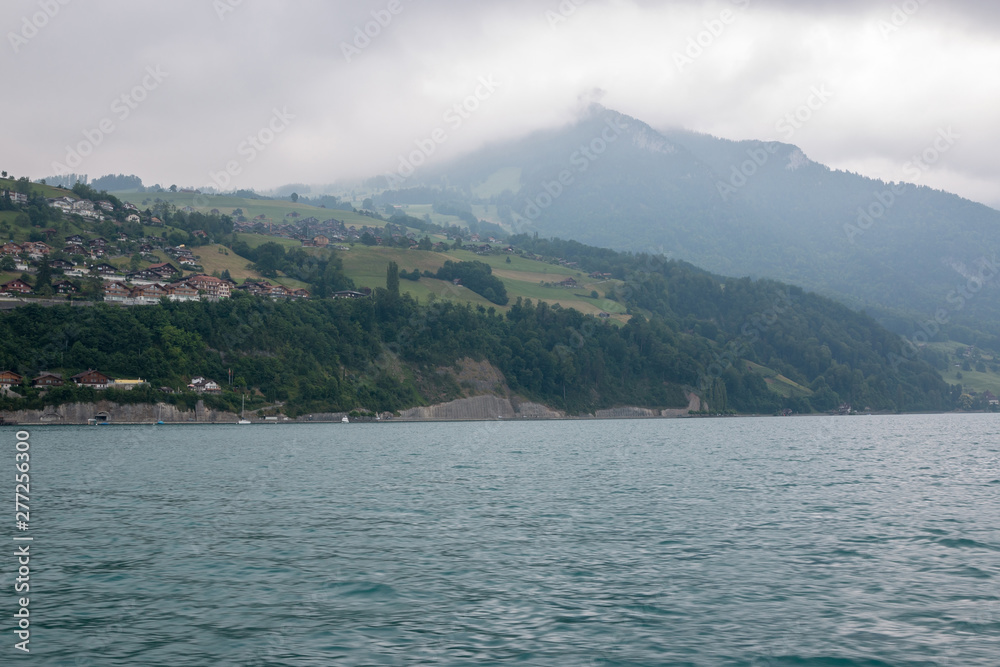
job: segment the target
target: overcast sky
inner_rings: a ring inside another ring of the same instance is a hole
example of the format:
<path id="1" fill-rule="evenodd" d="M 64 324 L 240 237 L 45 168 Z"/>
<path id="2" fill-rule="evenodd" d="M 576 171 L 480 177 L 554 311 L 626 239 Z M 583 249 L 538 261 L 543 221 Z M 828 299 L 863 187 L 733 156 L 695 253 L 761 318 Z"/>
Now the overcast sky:
<path id="1" fill-rule="evenodd" d="M 270 188 L 289 183 L 324 183 L 390 172 L 402 154 L 440 128 L 445 139 L 430 159 L 439 161 L 491 142 L 572 121 L 584 101 L 594 100 L 660 128 L 678 126 L 733 139 L 783 140 L 799 145 L 812 160 L 886 180 L 914 180 L 1000 208 L 1000 3 L 971 0 L 730 0 L 719 2 L 660 2 L 649 0 L 385 0 L 361 1 L 173 0 L 169 2 L 88 0 L 5 0 L 0 6 L 4 90 L 0 103 L 5 128 L 0 167 L 16 175 L 47 176 L 62 166 L 92 178 L 111 172 L 136 173 L 146 182 L 200 187 L 228 179 L 230 187 Z M 908 162 L 933 146 L 942 130 L 954 138 L 927 153 L 932 159 L 916 173 Z"/>

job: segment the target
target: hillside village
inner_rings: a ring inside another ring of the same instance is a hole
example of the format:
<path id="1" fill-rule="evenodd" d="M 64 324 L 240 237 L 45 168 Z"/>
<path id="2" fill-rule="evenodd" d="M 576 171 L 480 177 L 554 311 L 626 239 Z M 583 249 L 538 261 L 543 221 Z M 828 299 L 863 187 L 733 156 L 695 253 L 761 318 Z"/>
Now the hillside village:
<path id="1" fill-rule="evenodd" d="M 295 299 L 309 298 L 308 289 L 291 289 L 265 281 L 246 281 L 241 285 L 224 277 L 203 274 L 193 250 L 185 245 L 171 246 L 164 236 L 146 235 L 143 226 L 163 227 L 161 219 L 148 213 L 143 217 L 136 206 L 127 202 L 98 201 L 62 196 L 44 199 L 46 205 L 63 216 L 79 216 L 82 220 L 102 223 L 111 220 L 119 230 L 111 240 L 99 235 L 80 233 L 63 236 L 53 226 L 32 234 L 43 235 L 45 240 L 7 241 L 0 247 L 0 270 L 21 272 L 23 276 L 0 283 L 0 294 L 23 297 L 28 295 L 75 297 L 125 305 L 144 305 L 158 302 L 162 298 L 174 301 L 228 298 L 234 290 L 241 289 L 253 295 Z M 0 194 L 7 206 L 18 211 L 30 203 L 29 194 L 4 189 Z M 134 257 L 132 270 L 122 270 L 111 260 Z M 193 230 L 193 236 L 208 239 L 205 231 Z M 166 261 L 156 252 L 169 256 L 173 261 Z"/>
<path id="2" fill-rule="evenodd" d="M 249 278 L 239 282 L 224 274 L 206 275 L 196 252 L 198 246 L 171 243 L 177 237 L 164 231 L 165 225 L 154 209 L 161 201 L 143 202 L 154 206 L 144 209 L 109 195 L 107 199 L 92 200 L 65 195 L 45 198 L 5 188 L 0 197 L 6 208 L 20 211 L 43 200 L 51 215 L 48 224 L 75 219 L 86 231 L 61 236 L 55 225 L 31 233 L 33 240 L 5 242 L 0 248 L 0 272 L 21 272 L 20 276 L 0 282 L 0 296 L 101 301 L 122 305 L 149 305 L 164 299 L 182 301 L 229 298 L 236 291 L 279 299 L 311 299 L 309 289 L 273 283 L 263 278 Z M 333 217 L 325 220 L 292 211 L 277 223 L 262 214 L 250 219 L 237 207 L 229 216 L 216 207 L 207 214 L 215 220 L 224 221 L 225 232 L 291 240 L 300 243 L 302 248 L 347 252 L 355 244 L 444 252 L 460 246 L 478 256 L 501 255 L 520 255 L 529 260 L 544 260 L 529 252 L 523 252 L 493 236 L 467 232 L 459 228 L 434 229 L 443 240 L 435 240 L 404 225 L 382 220 L 378 214 L 368 211 L 360 212 L 382 224 L 350 225 Z M 335 291 L 331 298 L 361 298 L 371 295 L 370 287 Z M 212 232 L 193 228 L 189 234 L 192 241 L 208 244 L 219 241 Z M 542 284 L 566 288 L 579 287 L 575 278 L 565 277 L 560 281 Z M 94 224 L 115 233 L 108 238 L 92 231 Z M 576 269 L 576 263 L 556 259 L 556 264 Z M 197 213 L 192 206 L 178 208 L 184 214 Z M 591 278 L 610 279 L 610 274 L 596 273 Z"/>

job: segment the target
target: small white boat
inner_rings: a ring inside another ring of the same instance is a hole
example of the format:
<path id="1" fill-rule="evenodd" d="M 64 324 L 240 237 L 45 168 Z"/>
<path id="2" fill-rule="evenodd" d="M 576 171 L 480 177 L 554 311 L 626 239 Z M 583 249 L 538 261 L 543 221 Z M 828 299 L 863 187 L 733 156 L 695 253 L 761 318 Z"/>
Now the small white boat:
<path id="1" fill-rule="evenodd" d="M 341 423 L 350 423 L 349 419 L 347 416 L 343 416 L 341 420 Z"/>
<path id="2" fill-rule="evenodd" d="M 242 403 L 241 418 L 236 422 L 240 425 L 247 425 L 253 423 L 245 418 L 245 396 L 244 394 Z"/>

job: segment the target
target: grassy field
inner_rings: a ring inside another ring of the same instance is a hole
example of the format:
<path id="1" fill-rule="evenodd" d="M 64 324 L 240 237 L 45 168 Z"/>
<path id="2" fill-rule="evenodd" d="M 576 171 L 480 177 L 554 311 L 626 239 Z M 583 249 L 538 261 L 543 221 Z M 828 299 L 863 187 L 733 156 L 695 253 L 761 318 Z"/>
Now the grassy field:
<path id="1" fill-rule="evenodd" d="M 429 216 L 432 223 L 439 225 L 446 226 L 467 225 L 458 216 L 444 215 L 434 212 L 432 204 L 424 205 L 403 205 L 397 207 L 407 215 L 423 220 L 425 215 Z"/>
<path id="2" fill-rule="evenodd" d="M 989 371 L 985 373 L 973 370 L 965 371 L 953 367 L 951 370 L 941 373 L 944 380 L 950 384 L 961 384 L 965 392 L 972 391 L 980 393 L 987 390 L 991 391 L 994 395 L 1000 396 L 1000 375 Z M 961 378 L 958 377 L 958 373 L 961 373 Z"/>
<path id="3" fill-rule="evenodd" d="M 965 359 L 959 356 L 959 352 L 969 347 L 965 344 L 950 341 L 942 343 L 930 343 L 927 348 L 948 355 L 948 369 L 943 371 L 939 370 L 940 375 L 949 384 L 961 384 L 964 390 L 979 393 L 989 390 L 996 395 L 1000 396 L 1000 374 L 990 371 L 990 366 L 997 363 L 997 359 L 990 355 L 984 353 L 983 358 L 987 368 L 986 372 L 976 371 L 974 362 L 971 366 L 971 370 L 962 370 L 961 366 Z"/>
<path id="4" fill-rule="evenodd" d="M 78 197 L 70 190 L 41 184 L 33 183 L 31 185 L 32 190 L 40 193 L 47 198 L 53 198 L 65 196 L 69 196 L 74 198 Z M 0 178 L 0 190 L 13 190 L 16 182 L 14 179 L 6 178 Z"/>
<path id="5" fill-rule="evenodd" d="M 227 269 L 235 282 L 242 283 L 246 278 L 257 277 L 256 273 L 248 268 L 248 260 L 219 245 L 208 245 L 194 249 L 195 256 L 209 275 L 216 271 L 221 273 Z"/>
<path id="6" fill-rule="evenodd" d="M 75 234 L 80 234 L 88 238 L 92 238 L 96 236 L 91 230 L 88 222 L 81 225 L 76 224 L 72 219 L 65 219 L 61 222 L 53 223 L 53 228 L 60 230 L 52 237 L 50 245 L 58 249 L 62 247 L 65 237 Z M 2 241 L 13 241 L 19 244 L 29 241 L 31 232 L 40 230 L 33 227 L 19 227 L 14 224 L 14 219 L 22 213 L 16 211 L 2 211 L 0 215 L 0 225 L 6 223 L 10 228 L 8 232 L 3 235 Z"/>
<path id="7" fill-rule="evenodd" d="M 799 384 L 769 368 L 752 362 L 746 362 L 750 370 L 764 378 L 770 389 L 781 396 L 786 398 L 799 397 L 807 397 L 813 394 L 811 390 Z"/>
<path id="8" fill-rule="evenodd" d="M 396 206 L 407 215 L 423 220 L 425 215 L 429 216 L 432 223 L 445 226 L 467 226 L 467 223 L 457 216 L 445 215 L 434 212 L 432 204 L 413 204 Z M 474 205 L 472 209 L 473 214 L 479 219 L 499 224 L 499 214 L 496 206 L 486 205 Z"/>
<path id="9" fill-rule="evenodd" d="M 240 233 L 236 235 L 238 239 L 244 242 L 252 249 L 255 249 L 261 245 L 270 242 L 283 246 L 287 251 L 296 248 L 302 248 L 302 242 L 292 239 L 254 234 Z"/>
<path id="10" fill-rule="evenodd" d="M 515 167 L 506 167 L 495 172 L 484 182 L 474 187 L 473 192 L 477 197 L 484 198 L 488 198 L 492 196 L 501 194 L 505 190 L 509 190 L 517 194 L 521 187 L 521 179 L 522 169 Z"/>
<path id="11" fill-rule="evenodd" d="M 4 241 L 13 240 L 18 241 L 21 236 L 26 240 L 30 231 L 30 228 L 20 228 L 14 225 L 14 221 L 20 213 L 19 211 L 2 211 L 0 214 L 0 224 L 6 223 L 10 228 L 10 232 L 5 235 Z"/>
<path id="12" fill-rule="evenodd" d="M 472 213 L 479 219 L 499 225 L 503 226 L 499 214 L 498 207 L 491 205 L 472 205 Z"/>
<path id="13" fill-rule="evenodd" d="M 519 297 L 575 309 L 588 314 L 610 313 L 620 321 L 628 321 L 623 305 L 603 298 L 611 281 L 593 281 L 579 271 L 513 256 L 509 265 L 505 257 L 495 256 L 482 257 L 463 250 L 444 253 L 393 248 L 370 247 L 355 244 L 350 251 L 339 252 L 345 271 L 355 282 L 358 287 L 384 287 L 387 267 L 390 261 L 395 261 L 402 270 L 436 271 L 447 261 L 482 261 L 494 267 L 494 274 L 504 282 L 511 304 Z M 459 300 L 475 304 L 493 305 L 465 288 L 457 288 L 437 280 L 423 278 L 419 281 L 400 280 L 400 289 L 425 302 L 432 293 L 438 298 Z M 579 280 L 580 286 L 570 289 L 552 286 L 542 286 L 541 282 L 556 283 L 570 276 Z M 590 291 L 599 291 L 598 299 L 590 298 Z"/>
<path id="14" fill-rule="evenodd" d="M 410 270 L 417 269 L 421 271 L 427 270 L 435 272 L 449 259 L 449 254 L 408 250 L 396 248 L 384 248 L 355 244 L 350 251 L 335 251 L 343 261 L 345 271 L 359 286 L 370 287 L 384 287 L 386 278 L 386 270 L 390 261 L 395 261 L 401 269 Z"/>
<path id="15" fill-rule="evenodd" d="M 228 270 L 232 279 L 236 282 L 242 284 L 247 278 L 260 279 L 261 275 L 249 268 L 250 262 L 222 245 L 216 244 L 201 247 L 194 249 L 195 255 L 204 269 L 204 273 L 212 275 L 216 272 L 220 274 L 224 271 Z M 268 278 L 269 282 L 295 288 L 310 288 L 307 283 L 279 274 L 278 278 Z"/>

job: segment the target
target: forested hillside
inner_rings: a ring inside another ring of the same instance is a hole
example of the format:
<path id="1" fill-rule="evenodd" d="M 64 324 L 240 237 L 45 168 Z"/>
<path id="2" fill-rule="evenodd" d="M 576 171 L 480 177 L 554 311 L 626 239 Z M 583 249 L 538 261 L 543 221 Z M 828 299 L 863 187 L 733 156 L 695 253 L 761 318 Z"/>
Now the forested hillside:
<path id="1" fill-rule="evenodd" d="M 277 302 L 241 294 L 219 302 L 173 303 L 125 309 L 102 305 L 86 308 L 28 306 L 0 314 L 0 366 L 29 377 L 42 371 L 78 372 L 93 367 L 112 376 L 147 378 L 152 388 L 129 395 L 126 400 L 159 400 L 158 387 L 181 389 L 196 375 L 224 380 L 232 369 L 234 384 L 214 402 L 236 409 L 241 391 L 251 391 L 260 401 L 283 402 L 286 414 L 339 410 L 393 411 L 461 395 L 463 389 L 441 371 L 464 357 L 489 361 L 502 372 L 511 391 L 575 415 L 623 405 L 662 408 L 686 406 L 685 391 L 695 390 L 718 412 L 833 411 L 843 401 L 878 410 L 937 410 L 955 407 L 961 390 L 947 385 L 923 360 L 906 360 L 900 339 L 864 316 L 823 298 L 774 282 L 717 278 L 690 266 L 658 257 L 621 255 L 570 243 L 523 238 L 516 240 L 539 253 L 577 254 L 581 263 L 618 274 L 624 281 L 610 297 L 626 305 L 633 315 L 625 326 L 572 310 L 518 299 L 506 312 L 443 301 L 423 305 L 398 292 L 398 281 L 388 281 L 392 290 L 378 289 L 372 299 Z M 2 398 L 3 410 L 95 397 L 90 389 L 58 388 L 41 397 L 35 389 L 20 389 L 25 398 Z M 169 400 L 191 400 L 182 393 Z"/>

